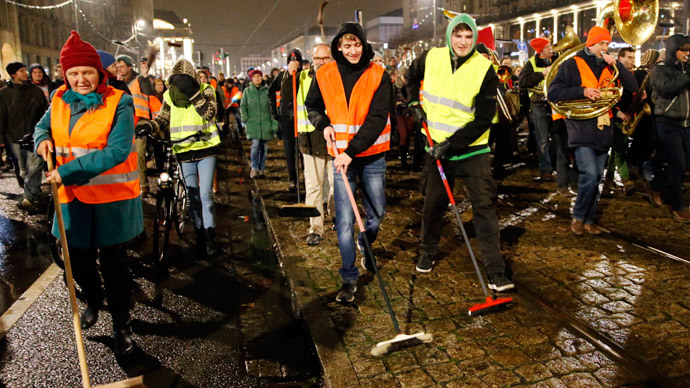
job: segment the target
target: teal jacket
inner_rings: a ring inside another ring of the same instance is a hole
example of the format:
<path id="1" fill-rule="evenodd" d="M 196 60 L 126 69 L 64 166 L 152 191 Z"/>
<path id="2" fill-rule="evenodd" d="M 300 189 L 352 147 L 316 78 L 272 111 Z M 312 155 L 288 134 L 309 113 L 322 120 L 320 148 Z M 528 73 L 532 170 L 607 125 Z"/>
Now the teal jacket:
<path id="1" fill-rule="evenodd" d="M 143 216 L 141 198 L 137 198 L 100 204 L 86 204 L 75 198 L 71 203 L 61 205 L 67 237 L 68 245 L 80 248 L 97 248 L 123 243 L 139 235 L 143 230 Z M 131 96 L 124 94 L 119 102 L 108 139 L 108 144 L 105 149 L 79 157 L 59 167 L 58 170 L 64 185 L 79 185 L 88 183 L 90 179 L 125 161 L 131 151 L 134 134 L 133 103 Z M 36 147 L 43 141 L 52 139 L 51 130 L 51 109 L 48 109 L 35 128 L 34 139 Z M 82 101 L 71 102 L 70 133 L 78 120 L 86 111 L 86 106 Z M 59 238 L 57 223 L 55 219 L 52 234 Z"/>
<path id="2" fill-rule="evenodd" d="M 247 138 L 251 139 L 270 140 L 278 129 L 278 122 L 272 117 L 268 95 L 268 86 L 262 85 L 258 88 L 251 84 L 244 89 L 240 105 L 242 122 L 246 125 Z"/>

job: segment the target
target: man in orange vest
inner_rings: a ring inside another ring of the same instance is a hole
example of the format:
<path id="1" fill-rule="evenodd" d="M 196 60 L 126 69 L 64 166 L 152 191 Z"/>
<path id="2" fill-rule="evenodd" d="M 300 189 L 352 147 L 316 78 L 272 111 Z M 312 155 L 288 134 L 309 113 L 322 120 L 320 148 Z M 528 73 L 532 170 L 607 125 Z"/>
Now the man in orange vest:
<path id="1" fill-rule="evenodd" d="M 385 175 L 386 165 L 384 154 L 390 147 L 390 135 L 391 131 L 389 113 L 392 102 L 392 84 L 385 68 L 372 64 L 373 51 L 366 39 L 365 31 L 358 23 L 343 23 L 331 44 L 334 61 L 320 67 L 312 83 L 305 102 L 310 120 L 316 130 L 323 131 L 324 139 L 337 147 L 338 155 L 333 162 L 335 171 L 334 188 L 338 242 L 342 260 L 341 274 L 343 285 L 335 299 L 340 302 L 352 302 L 356 291 L 359 272 L 355 265 L 356 251 L 353 236 L 354 214 L 344 186 L 348 183 L 354 192 L 357 176 L 363 184 L 363 200 L 366 211 L 365 230 L 369 243 L 375 241 L 385 209 Z M 363 237 L 358 235 L 358 246 L 363 255 Z M 363 256 L 362 265 L 369 270 L 372 265 Z M 342 181 L 341 170 L 346 172 L 348 182 Z M 334 151 L 329 147 L 329 153 L 334 157 Z"/>
<path id="2" fill-rule="evenodd" d="M 595 224 L 594 218 L 600 193 L 599 186 L 603 177 L 603 172 L 612 141 L 611 112 L 609 111 L 598 117 L 581 120 L 565 118 L 568 137 L 568 146 L 574 150 L 576 163 L 579 171 L 577 197 L 572 213 L 571 231 L 580 237 L 586 233 L 594 235 L 600 234 L 601 230 Z M 606 53 L 611 39 L 610 31 L 595 25 L 589 31 L 585 48 L 563 63 L 559 68 L 552 83 L 548 86 L 548 100 L 553 102 L 577 100 L 586 98 L 594 102 L 602 97 L 600 89 L 608 84 L 607 80 L 612 78 L 612 66 L 616 66 L 619 72 L 619 79 L 624 89 L 631 91 L 637 90 L 637 83 L 634 77 L 621 62 Z"/>

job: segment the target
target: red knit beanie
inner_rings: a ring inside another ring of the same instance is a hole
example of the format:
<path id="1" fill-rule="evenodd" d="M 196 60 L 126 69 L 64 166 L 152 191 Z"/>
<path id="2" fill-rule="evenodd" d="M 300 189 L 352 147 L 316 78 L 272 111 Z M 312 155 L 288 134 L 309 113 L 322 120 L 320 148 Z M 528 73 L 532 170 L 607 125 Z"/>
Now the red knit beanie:
<path id="1" fill-rule="evenodd" d="M 598 26 L 594 26 L 589 30 L 586 42 L 586 47 L 590 47 L 595 44 L 602 41 L 608 41 L 610 42 L 612 38 L 610 32 L 606 29 L 602 27 Z"/>
<path id="2" fill-rule="evenodd" d="M 102 94 L 106 91 L 107 77 L 102 67 L 100 57 L 95 48 L 90 44 L 82 40 L 79 34 L 75 31 L 71 31 L 71 34 L 62 48 L 59 61 L 65 74 L 70 68 L 78 66 L 89 66 L 97 69 L 100 75 L 100 81 L 97 90 L 98 93 Z M 69 87 L 69 82 L 65 82 L 68 89 Z"/>
<path id="3" fill-rule="evenodd" d="M 530 41 L 530 45 L 537 53 L 541 53 L 543 50 L 550 42 L 549 40 L 543 37 L 540 37 L 533 39 Z"/>

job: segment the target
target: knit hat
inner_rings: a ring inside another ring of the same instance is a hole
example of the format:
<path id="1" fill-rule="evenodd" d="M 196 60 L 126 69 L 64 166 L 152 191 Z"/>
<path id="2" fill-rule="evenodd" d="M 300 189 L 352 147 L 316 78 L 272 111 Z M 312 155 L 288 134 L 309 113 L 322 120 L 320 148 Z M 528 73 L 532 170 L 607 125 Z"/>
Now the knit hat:
<path id="1" fill-rule="evenodd" d="M 172 70 L 172 74 L 184 74 L 196 79 L 196 74 L 195 69 L 193 64 L 186 59 L 182 58 L 175 63 Z"/>
<path id="2" fill-rule="evenodd" d="M 602 27 L 598 26 L 594 26 L 589 30 L 586 42 L 586 47 L 590 47 L 595 44 L 602 41 L 608 41 L 610 42 L 612 38 L 610 32 L 606 29 Z"/>
<path id="3" fill-rule="evenodd" d="M 529 44 L 536 52 L 537 53 L 541 53 L 543 50 L 550 42 L 549 40 L 543 37 L 537 37 L 539 38 L 532 39 Z"/>
<path id="4" fill-rule="evenodd" d="M 132 58 L 130 56 L 126 55 L 119 55 L 116 59 L 118 62 L 121 61 L 125 62 L 129 67 L 133 67 L 134 63 Z"/>
<path id="5" fill-rule="evenodd" d="M 98 55 L 99 54 L 102 66 L 104 69 L 116 62 L 116 60 L 114 56 L 110 53 L 105 51 L 99 50 L 97 50 Z"/>
<path id="6" fill-rule="evenodd" d="M 23 63 L 19 62 L 12 62 L 6 66 L 6 70 L 9 75 L 11 76 L 15 74 L 16 74 L 16 72 L 22 68 L 26 68 L 26 67 Z"/>
<path id="7" fill-rule="evenodd" d="M 90 44 L 82 40 L 80 36 L 76 31 L 72 31 L 70 36 L 64 45 L 60 53 L 60 57 L 59 61 L 65 75 L 71 67 L 82 66 L 89 66 L 94 68 L 100 73 L 100 80 L 97 92 L 104 95 L 107 87 L 107 76 L 102 66 L 100 57 L 95 48 Z M 69 84 L 67 81 L 66 85 L 69 89 Z"/>
<path id="8" fill-rule="evenodd" d="M 263 77 L 263 73 L 258 69 L 254 69 L 249 72 L 248 75 L 250 79 L 256 74 L 258 74 Z"/>
<path id="9" fill-rule="evenodd" d="M 481 54 L 490 55 L 490 52 L 487 46 L 483 43 L 477 43 L 475 46 L 475 50 L 479 53 Z"/>

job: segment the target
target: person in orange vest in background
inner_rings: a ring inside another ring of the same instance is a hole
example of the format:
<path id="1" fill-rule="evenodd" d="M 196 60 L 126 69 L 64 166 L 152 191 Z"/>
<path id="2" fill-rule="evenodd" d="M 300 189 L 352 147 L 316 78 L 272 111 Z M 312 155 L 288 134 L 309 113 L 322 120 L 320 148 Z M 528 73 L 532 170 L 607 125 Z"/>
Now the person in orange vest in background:
<path id="1" fill-rule="evenodd" d="M 81 316 L 82 329 L 87 329 L 94 324 L 103 305 L 104 294 L 107 299 L 114 330 L 114 350 L 117 355 L 131 353 L 134 347 L 130 325 L 131 291 L 132 275 L 128 267 L 125 243 L 143 232 L 143 218 L 136 153 L 134 149 L 133 98 L 122 91 L 107 85 L 108 78 L 101 64 L 101 59 L 93 46 L 81 40 L 79 34 L 73 31 L 59 54 L 66 81 L 53 95 L 51 106 L 36 127 L 34 138 L 37 154 L 47 160 L 55 155 L 58 167 L 47 173 L 47 181 L 57 183 L 59 201 L 62 210 L 74 277 L 84 293 L 87 305 Z M 58 236 L 57 222 L 53 222 L 53 235 Z"/>
<path id="2" fill-rule="evenodd" d="M 600 195 L 599 186 L 602 181 L 604 168 L 612 141 L 611 110 L 600 116 L 589 119 L 564 119 L 568 135 L 568 147 L 574 150 L 576 164 L 579 170 L 577 196 L 572 212 L 571 231 L 576 235 L 581 236 L 585 233 L 595 235 L 602 233 L 595 223 L 596 208 Z M 607 29 L 595 25 L 589 31 L 586 42 L 586 47 L 571 58 L 563 62 L 548 89 L 548 100 L 554 102 L 587 99 L 595 101 L 603 97 L 600 88 L 607 85 L 613 74 L 612 66 L 616 66 L 619 72 L 619 80 L 626 91 L 637 91 L 637 83 L 635 78 L 620 61 L 606 53 L 612 36 Z"/>
<path id="3" fill-rule="evenodd" d="M 147 77 L 138 74 L 133 67 L 133 61 L 131 57 L 127 55 L 121 55 L 117 57 L 116 66 L 118 73 L 122 79 L 127 85 L 131 93 L 134 104 L 134 121 L 135 125 L 142 119 L 150 120 L 153 116 L 150 106 L 149 95 L 153 93 L 153 87 Z M 136 141 L 136 147 L 138 158 L 138 169 L 140 176 L 141 193 L 143 197 L 148 194 L 149 190 L 148 180 L 146 174 L 146 138 L 138 138 Z"/>
<path id="4" fill-rule="evenodd" d="M 334 61 L 320 67 L 316 73 L 315 82 L 312 82 L 305 102 L 310 121 L 318 131 L 323 131 L 324 139 L 338 148 L 338 156 L 332 161 L 335 170 L 334 188 L 338 242 L 343 266 L 339 270 L 342 280 L 342 287 L 336 296 L 337 302 L 353 302 L 360 270 L 355 266 L 356 252 L 353 236 L 354 214 L 345 187 L 347 183 L 355 192 L 355 184 L 358 176 L 363 186 L 363 200 L 366 211 L 365 231 L 368 241 L 374 244 L 385 209 L 385 173 L 386 169 L 385 154 L 390 148 L 391 128 L 389 114 L 392 103 L 392 83 L 384 68 L 372 63 L 373 51 L 367 41 L 365 31 L 358 23 L 348 22 L 342 24 L 331 44 L 331 50 Z M 373 269 L 372 264 L 365 258 L 363 250 L 363 237 L 359 234 L 357 244 L 362 255 L 362 266 L 368 270 Z M 345 171 L 348 182 L 343 181 L 340 170 Z M 329 145 L 330 156 L 335 155 Z"/>
<path id="5" fill-rule="evenodd" d="M 238 137 L 244 137 L 244 127 L 240 115 L 240 102 L 242 97 L 242 93 L 236 85 L 233 79 L 229 78 L 225 80 L 223 88 L 225 99 L 226 110 L 225 114 L 226 118 L 224 121 L 225 125 L 224 124 L 225 129 L 229 131 L 230 127 L 228 123 L 233 121 L 229 119 L 230 114 L 234 117 L 236 124 L 236 128 Z"/>

